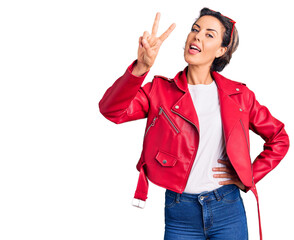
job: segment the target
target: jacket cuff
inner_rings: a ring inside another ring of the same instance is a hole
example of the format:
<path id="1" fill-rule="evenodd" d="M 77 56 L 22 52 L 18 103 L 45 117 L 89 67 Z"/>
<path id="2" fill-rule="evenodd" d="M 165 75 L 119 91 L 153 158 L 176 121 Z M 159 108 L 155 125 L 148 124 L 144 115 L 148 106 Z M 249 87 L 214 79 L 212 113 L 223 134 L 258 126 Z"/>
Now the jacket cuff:
<path id="1" fill-rule="evenodd" d="M 136 76 L 132 74 L 132 72 L 134 68 L 137 63 L 137 59 L 133 61 L 133 62 L 127 69 L 128 75 L 129 73 L 132 77 L 133 78 L 138 78 L 138 80 L 141 80 L 145 78 L 149 72 L 151 70 L 149 70 L 142 75 L 140 76 Z"/>

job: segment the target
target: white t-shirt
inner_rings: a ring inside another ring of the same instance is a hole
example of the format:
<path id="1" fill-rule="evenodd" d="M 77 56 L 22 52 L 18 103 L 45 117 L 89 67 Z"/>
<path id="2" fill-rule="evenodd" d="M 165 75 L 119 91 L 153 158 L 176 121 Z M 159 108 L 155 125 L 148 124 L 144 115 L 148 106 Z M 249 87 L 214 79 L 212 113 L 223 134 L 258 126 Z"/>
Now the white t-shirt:
<path id="1" fill-rule="evenodd" d="M 231 178 L 214 178 L 212 174 L 220 174 L 225 172 L 218 172 L 212 171 L 212 167 L 222 167 L 226 165 L 218 163 L 218 159 L 228 160 L 225 143 L 220 112 L 220 108 L 217 87 L 215 81 L 210 84 L 198 84 L 194 85 L 188 84 L 188 88 L 190 92 L 198 118 L 199 122 L 200 134 L 199 145 L 195 159 L 184 192 L 197 194 L 206 191 L 211 191 L 222 186 L 217 182 L 228 180 Z"/>

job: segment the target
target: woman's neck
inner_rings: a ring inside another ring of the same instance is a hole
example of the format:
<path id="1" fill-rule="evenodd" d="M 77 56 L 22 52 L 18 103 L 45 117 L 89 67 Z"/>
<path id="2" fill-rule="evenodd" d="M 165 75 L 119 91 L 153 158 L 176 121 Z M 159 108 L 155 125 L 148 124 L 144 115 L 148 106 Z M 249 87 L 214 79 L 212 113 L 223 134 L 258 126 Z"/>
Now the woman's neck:
<path id="1" fill-rule="evenodd" d="M 188 84 L 196 85 L 197 84 L 211 84 L 213 81 L 213 79 L 210 73 L 210 68 L 201 66 L 203 67 L 192 65 L 188 65 L 187 76 L 187 80 Z"/>

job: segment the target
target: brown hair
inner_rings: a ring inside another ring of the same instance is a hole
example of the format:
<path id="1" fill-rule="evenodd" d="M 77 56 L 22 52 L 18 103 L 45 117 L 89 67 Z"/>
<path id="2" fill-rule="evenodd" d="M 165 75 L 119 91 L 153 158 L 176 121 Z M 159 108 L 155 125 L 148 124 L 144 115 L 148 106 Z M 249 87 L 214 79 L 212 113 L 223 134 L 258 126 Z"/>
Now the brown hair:
<path id="1" fill-rule="evenodd" d="M 223 38 L 221 46 L 223 47 L 227 47 L 227 50 L 221 57 L 215 58 L 211 66 L 210 71 L 214 71 L 221 72 L 228 63 L 229 63 L 233 53 L 235 52 L 239 44 L 239 37 L 238 32 L 235 25 L 234 24 L 231 19 L 223 15 L 219 12 L 216 12 L 205 7 L 200 12 L 200 16 L 194 21 L 196 22 L 199 18 L 203 16 L 208 15 L 215 17 L 222 23 L 225 28 L 225 31 L 223 35 Z M 232 32 L 233 29 L 233 34 Z"/>

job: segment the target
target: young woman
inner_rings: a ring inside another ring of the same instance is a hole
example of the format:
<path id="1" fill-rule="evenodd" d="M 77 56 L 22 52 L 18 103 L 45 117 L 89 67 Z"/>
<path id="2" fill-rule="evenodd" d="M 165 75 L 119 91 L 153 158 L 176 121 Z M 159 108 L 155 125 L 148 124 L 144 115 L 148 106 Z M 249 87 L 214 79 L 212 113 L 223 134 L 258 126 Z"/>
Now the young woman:
<path id="1" fill-rule="evenodd" d="M 160 16 L 159 12 L 156 16 L 151 33 L 146 32 L 139 38 L 138 57 L 105 93 L 99 103 L 100 112 L 108 119 L 117 124 L 147 117 L 142 153 L 137 168 L 140 172 L 135 198 L 143 201 L 147 199 L 148 180 L 166 189 L 165 198 L 165 240 L 175 240 L 179 239 L 194 240 L 212 239 L 217 240 L 243 240 L 248 239 L 247 219 L 240 190 L 247 192 L 251 189 L 259 203 L 255 184 L 276 167 L 286 154 L 289 147 L 289 138 L 284 128 L 284 124 L 272 116 L 268 109 L 257 101 L 253 92 L 243 83 L 230 80 L 219 74 L 229 62 L 238 45 L 238 33 L 233 20 L 207 8 L 203 8 L 198 18 L 194 23 L 185 43 L 184 56 L 188 66 L 172 79 L 156 75 L 153 80 L 141 86 L 148 72 L 153 65 L 161 45 L 174 29 L 176 24 L 171 25 L 160 37 L 156 37 Z M 265 140 L 264 149 L 252 163 L 250 156 L 249 128 Z M 261 239 L 261 225 L 259 225 Z"/>

